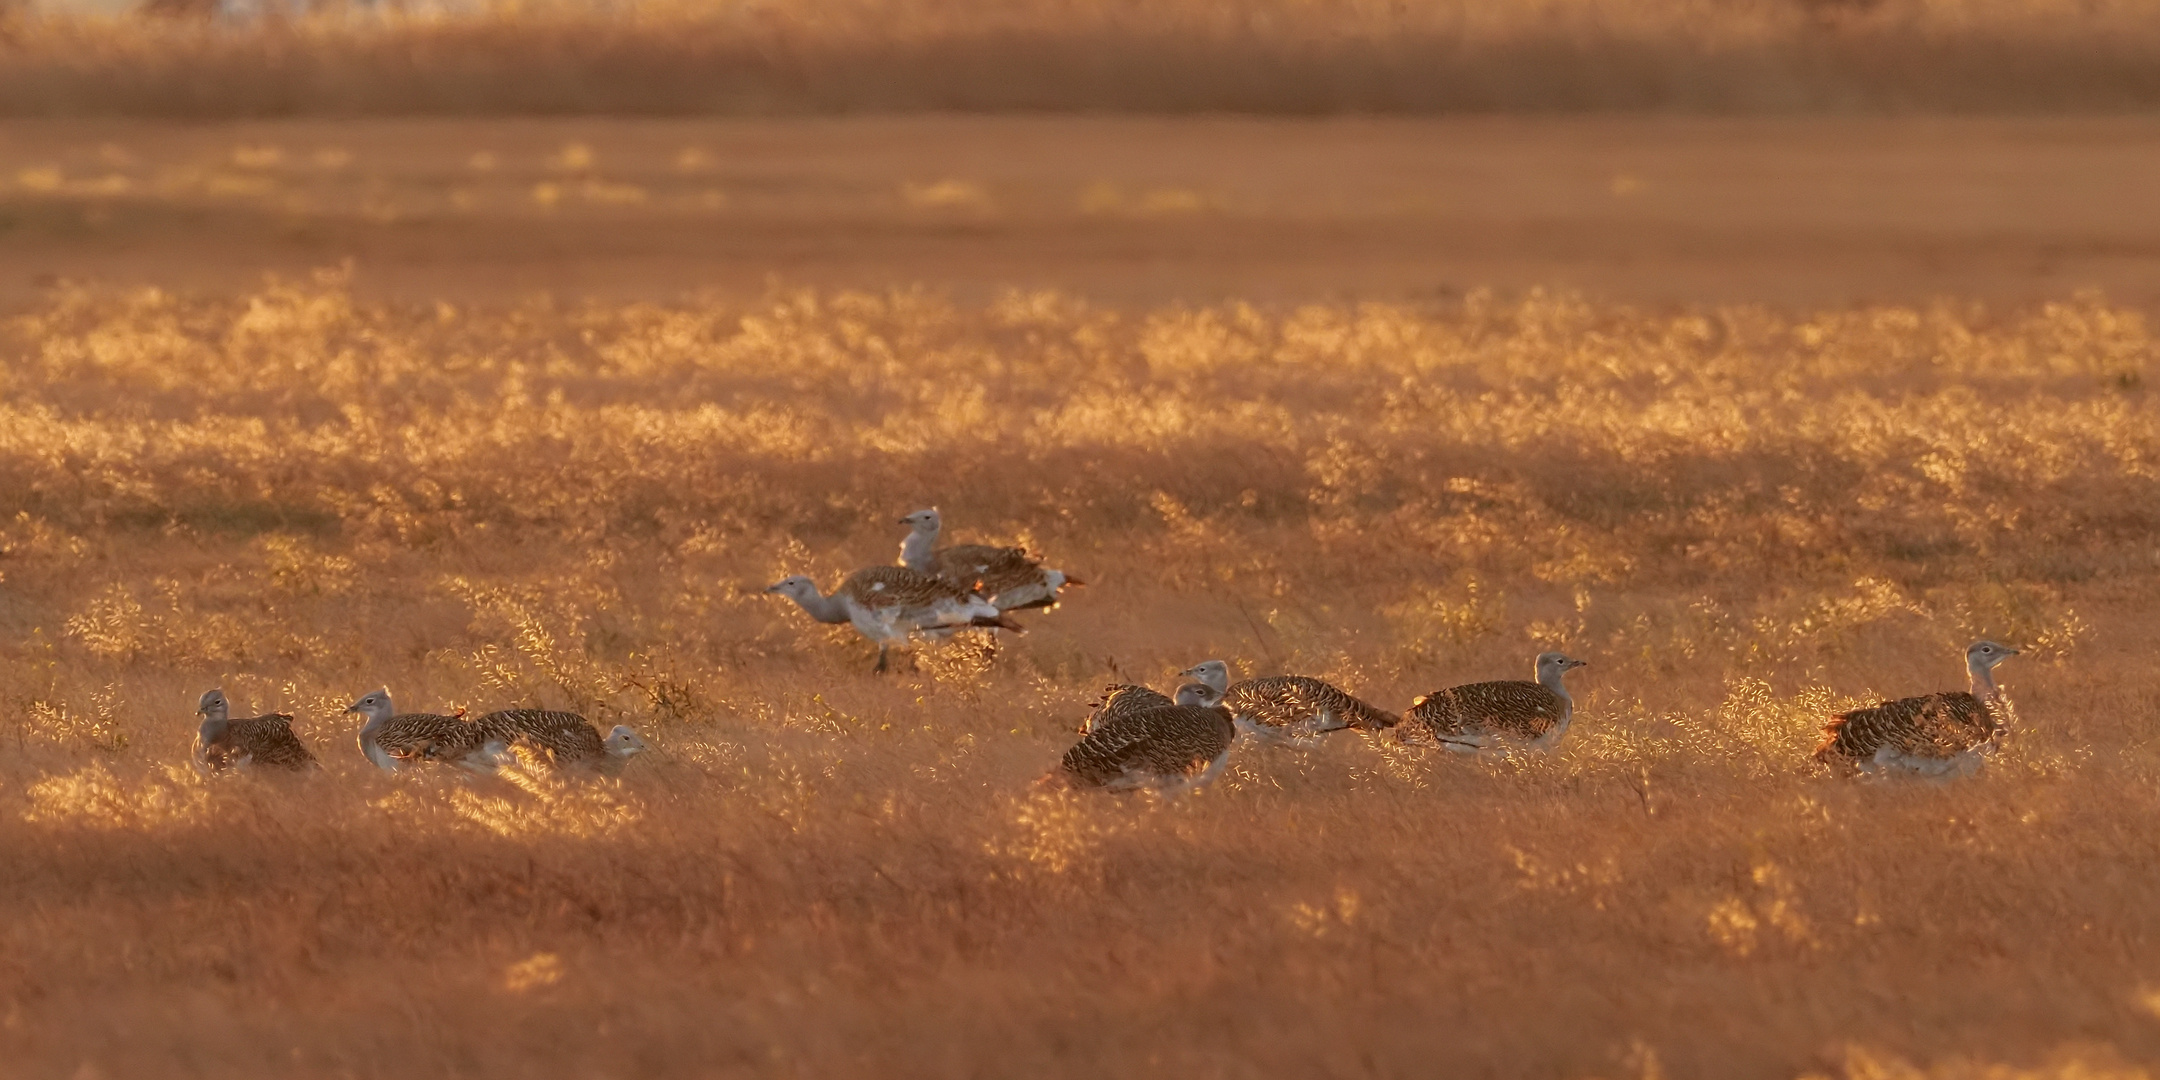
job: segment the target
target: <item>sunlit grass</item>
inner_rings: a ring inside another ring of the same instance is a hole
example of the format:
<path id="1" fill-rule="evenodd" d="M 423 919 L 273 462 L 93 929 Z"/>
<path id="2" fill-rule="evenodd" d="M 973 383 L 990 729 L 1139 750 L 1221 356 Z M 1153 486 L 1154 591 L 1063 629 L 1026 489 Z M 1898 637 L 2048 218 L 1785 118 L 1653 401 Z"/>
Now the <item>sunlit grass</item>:
<path id="1" fill-rule="evenodd" d="M 641 1073 L 689 1075 L 743 1047 L 804 1074 L 861 1075 L 861 1055 L 1030 1074 L 1296 1072 L 1354 1042 L 1387 1074 L 1420 1075 L 1442 1050 L 1484 1068 L 1572 1075 L 2081 1076 L 2146 1053 L 2159 960 L 2148 821 L 2160 807 L 2149 640 L 2160 558 L 2160 416 L 2149 399 L 2156 344 L 2141 315 L 2086 296 L 2028 310 L 1868 307 L 1791 316 L 1746 307 L 1659 314 L 1549 293 L 1448 303 L 1102 309 L 1065 295 L 1018 293 L 975 307 L 919 292 L 775 295 L 758 305 L 378 306 L 330 274 L 227 298 L 67 291 L 9 323 L 0 374 L 0 737 L 0 835 L 11 877 L 0 1042 L 47 1071 L 145 1075 L 184 1052 L 226 1074 L 335 1072 L 352 1059 L 394 1070 L 599 1075 L 642 1044 Z M 1168 679 L 1197 660 L 1331 677 L 1389 709 L 1446 684 L 1525 675 L 1541 648 L 1580 654 L 1577 724 L 1555 754 L 1454 758 L 1349 733 L 1308 752 L 1241 748 L 1218 785 L 1181 799 L 1037 791 L 1101 682 Z M 959 538 L 1025 543 L 1090 582 L 1020 636 L 953 640 L 875 679 L 865 644 L 762 593 L 785 573 L 835 579 L 897 553 L 896 515 L 935 502 Z M 654 746 L 616 781 L 562 777 L 522 760 L 495 778 L 376 771 L 359 756 L 345 703 L 384 683 L 413 711 L 543 704 L 637 727 Z M 2018 717 L 1981 775 L 1952 784 L 1835 783 L 1808 759 L 1825 715 L 1882 696 L 1956 687 L 1962 644 L 1985 634 L 2026 649 L 2002 674 Z M 185 766 L 196 695 L 217 684 L 246 712 L 288 710 L 325 767 L 312 777 L 199 776 Z M 442 1020 L 379 1042 L 348 1010 L 390 988 Z M 1094 1032 L 1169 1015 L 1177 1038 L 1101 1041 Z M 468 1024 L 508 1033 L 470 1051 Z"/>

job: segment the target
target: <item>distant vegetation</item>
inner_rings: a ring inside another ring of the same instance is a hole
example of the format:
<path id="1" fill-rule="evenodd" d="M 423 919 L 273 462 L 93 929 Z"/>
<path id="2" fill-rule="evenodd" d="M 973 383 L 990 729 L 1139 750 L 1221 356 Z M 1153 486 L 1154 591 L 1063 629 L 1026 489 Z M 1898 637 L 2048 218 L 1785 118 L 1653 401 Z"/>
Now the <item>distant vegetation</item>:
<path id="1" fill-rule="evenodd" d="M 1572 0 L 1395 4 L 1352 0 L 1103 0 L 803 0 L 793 3 L 651 3 L 607 7 L 507 5 L 452 16 L 342 7 L 276 18 L 231 19 L 194 0 L 148 0 L 139 18 L 112 20 L 30 14 L 0 15 L 0 115 L 209 117 L 374 114 L 785 114 L 881 111 L 1215 111 L 1292 114 L 1624 110 L 1753 112 L 2141 110 L 2160 106 L 2160 23 L 2144 0 Z"/>

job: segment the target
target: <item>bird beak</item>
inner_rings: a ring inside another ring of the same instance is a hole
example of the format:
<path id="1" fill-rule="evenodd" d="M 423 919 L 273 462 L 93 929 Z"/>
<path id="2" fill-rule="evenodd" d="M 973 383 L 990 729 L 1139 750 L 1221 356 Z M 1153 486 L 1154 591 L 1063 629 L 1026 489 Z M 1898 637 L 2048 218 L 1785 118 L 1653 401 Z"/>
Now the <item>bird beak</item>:
<path id="1" fill-rule="evenodd" d="M 1572 668 L 1589 666 L 1587 661 L 1581 660 L 1571 660 L 1569 667 Z"/>
<path id="2" fill-rule="evenodd" d="M 903 517 L 899 519 L 898 518 L 896 523 L 904 525 L 908 525 L 912 524 L 911 519 L 907 517 Z"/>
<path id="3" fill-rule="evenodd" d="M 357 712 L 359 708 L 358 704 L 357 703 L 348 706 L 341 712 L 348 714 Z"/>
<path id="4" fill-rule="evenodd" d="M 779 592 L 781 588 L 781 583 L 776 583 L 764 589 L 764 592 L 769 594 Z"/>

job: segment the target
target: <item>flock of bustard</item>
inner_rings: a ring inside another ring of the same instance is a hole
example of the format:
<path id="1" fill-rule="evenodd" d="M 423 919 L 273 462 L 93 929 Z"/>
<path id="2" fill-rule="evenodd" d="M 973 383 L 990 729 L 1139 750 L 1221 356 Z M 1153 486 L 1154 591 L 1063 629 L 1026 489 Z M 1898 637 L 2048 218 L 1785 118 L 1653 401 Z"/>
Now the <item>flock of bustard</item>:
<path id="1" fill-rule="evenodd" d="M 1205 784 L 1221 772 L 1240 733 L 1271 744 L 1308 744 L 1335 731 L 1358 730 L 1463 753 L 1511 749 L 1548 750 L 1566 735 L 1573 713 L 1564 675 L 1587 662 L 1549 651 L 1535 657 L 1533 678 L 1463 684 L 1418 697 L 1402 715 L 1382 710 L 1320 679 L 1287 674 L 1231 682 L 1227 663 L 1212 659 L 1179 673 L 1187 681 L 1171 697 L 1138 684 L 1109 685 L 1081 727 L 1082 737 L 1044 778 L 1046 786 L 1177 791 Z M 878 647 L 876 671 L 887 671 L 891 650 L 906 647 L 916 635 L 943 636 L 974 627 L 1023 631 L 1012 611 L 1055 607 L 1064 589 L 1084 584 L 1014 546 L 938 545 L 942 522 L 934 507 L 899 519 L 909 529 L 898 564 L 856 570 L 827 595 L 809 577 L 790 576 L 765 590 L 791 599 L 820 623 L 849 624 Z M 365 718 L 357 739 L 366 758 L 386 771 L 430 761 L 490 775 L 523 755 L 559 770 L 613 774 L 647 746 L 632 728 L 617 725 L 605 738 L 577 712 L 513 709 L 479 716 L 396 712 L 387 690 L 375 690 L 346 709 Z M 1959 775 L 1975 769 L 2004 732 L 2006 706 L 1991 672 L 2017 649 L 1981 640 L 1965 650 L 1971 689 L 1887 701 L 1830 718 L 1815 758 L 1835 771 Z M 196 761 L 210 772 L 239 768 L 305 770 L 317 763 L 282 714 L 233 721 L 222 689 L 202 695 Z"/>

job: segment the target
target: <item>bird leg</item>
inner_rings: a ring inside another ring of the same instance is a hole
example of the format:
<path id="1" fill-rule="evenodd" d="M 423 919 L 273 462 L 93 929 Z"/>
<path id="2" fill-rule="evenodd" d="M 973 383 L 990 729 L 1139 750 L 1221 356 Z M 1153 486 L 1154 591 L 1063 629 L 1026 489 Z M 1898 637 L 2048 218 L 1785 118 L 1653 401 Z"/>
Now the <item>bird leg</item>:
<path id="1" fill-rule="evenodd" d="M 886 673 L 889 667 L 888 658 L 889 645 L 881 641 L 878 646 L 878 657 L 873 672 L 879 674 Z"/>

